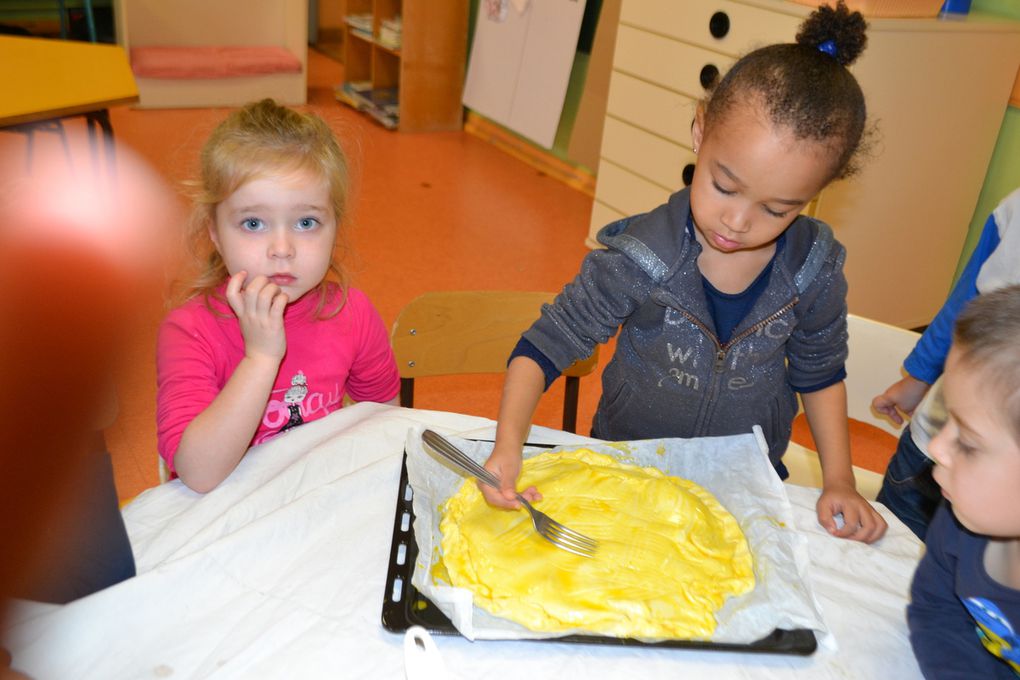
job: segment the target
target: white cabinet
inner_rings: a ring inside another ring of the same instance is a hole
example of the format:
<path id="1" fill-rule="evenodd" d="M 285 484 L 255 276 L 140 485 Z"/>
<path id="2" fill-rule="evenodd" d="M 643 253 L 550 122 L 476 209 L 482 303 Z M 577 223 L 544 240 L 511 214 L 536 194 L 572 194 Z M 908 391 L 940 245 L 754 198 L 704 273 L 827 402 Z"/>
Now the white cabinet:
<path id="1" fill-rule="evenodd" d="M 462 103 L 475 111 L 546 148 L 552 148 L 561 115 L 575 55 L 577 42 L 586 2 L 575 0 L 571 2 L 556 1 L 510 2 L 501 16 L 490 17 L 491 3 L 478 3 L 478 13 Z"/>
<path id="2" fill-rule="evenodd" d="M 851 313 L 907 328 L 927 324 L 947 296 L 1020 62 L 1020 23 L 971 15 L 962 20 L 869 18 L 868 47 L 853 68 L 867 99 L 870 119 L 878 124 L 878 143 L 858 176 L 829 185 L 812 205 L 811 213 L 830 224 L 847 250 L 848 303 Z M 622 4 L 588 244 L 595 247 L 594 235 L 607 221 L 653 208 L 688 181 L 696 158 L 691 150 L 690 127 L 696 105 L 714 69 L 724 72 L 740 55 L 756 47 L 777 42 L 791 42 L 810 7 L 778 0 L 626 0 Z"/>

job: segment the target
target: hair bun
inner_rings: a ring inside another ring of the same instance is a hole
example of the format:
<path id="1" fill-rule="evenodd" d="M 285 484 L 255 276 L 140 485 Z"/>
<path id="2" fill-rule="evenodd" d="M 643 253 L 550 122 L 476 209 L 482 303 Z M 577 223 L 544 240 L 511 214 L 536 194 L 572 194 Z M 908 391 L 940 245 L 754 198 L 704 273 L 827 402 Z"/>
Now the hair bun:
<path id="1" fill-rule="evenodd" d="M 849 10 L 843 0 L 839 0 L 834 8 L 825 4 L 811 13 L 801 26 L 796 38 L 796 43 L 818 49 L 825 44 L 828 49 L 834 43 L 835 49 L 822 50 L 846 67 L 855 62 L 866 46 L 867 40 L 866 31 L 867 23 L 860 12 Z"/>

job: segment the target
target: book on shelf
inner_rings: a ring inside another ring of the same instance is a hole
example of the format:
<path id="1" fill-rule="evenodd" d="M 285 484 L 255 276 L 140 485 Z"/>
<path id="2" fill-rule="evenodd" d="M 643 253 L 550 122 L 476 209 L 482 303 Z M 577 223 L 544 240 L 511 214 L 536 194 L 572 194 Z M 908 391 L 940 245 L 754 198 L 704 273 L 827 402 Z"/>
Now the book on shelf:
<path id="1" fill-rule="evenodd" d="M 402 20 L 400 16 L 396 16 L 392 18 L 384 20 L 381 23 L 377 41 L 380 45 L 393 50 L 399 50 L 402 42 Z"/>
<path id="2" fill-rule="evenodd" d="M 359 100 L 356 96 L 356 93 L 363 92 L 371 89 L 371 85 L 370 81 L 350 81 L 341 84 L 335 87 L 334 91 L 336 99 L 354 108 L 358 108 Z"/>
<path id="3" fill-rule="evenodd" d="M 336 88 L 335 95 L 338 100 L 367 113 L 389 129 L 396 129 L 399 124 L 399 93 L 397 87 L 381 88 L 373 88 L 370 81 L 353 81 L 344 83 Z"/>
<path id="4" fill-rule="evenodd" d="M 372 40 L 373 36 L 373 15 L 370 13 L 365 13 L 361 14 L 353 14 L 345 16 L 345 22 L 349 25 L 353 32 L 359 36 L 368 40 Z"/>

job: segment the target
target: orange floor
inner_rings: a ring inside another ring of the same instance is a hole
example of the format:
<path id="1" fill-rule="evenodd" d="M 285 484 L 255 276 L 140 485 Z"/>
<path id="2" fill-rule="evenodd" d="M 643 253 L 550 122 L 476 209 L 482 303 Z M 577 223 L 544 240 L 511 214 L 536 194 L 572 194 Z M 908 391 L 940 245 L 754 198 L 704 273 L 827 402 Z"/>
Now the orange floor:
<path id="1" fill-rule="evenodd" d="M 484 289 L 557 290 L 575 274 L 584 255 L 592 199 L 464 132 L 413 134 L 390 132 L 334 100 L 331 88 L 342 79 L 342 66 L 312 49 L 309 53 L 309 107 L 331 124 L 351 158 L 355 185 L 350 235 L 357 257 L 352 280 L 371 297 L 388 325 L 405 303 L 427 290 Z M 113 457 L 117 488 L 122 500 L 158 483 L 156 458 L 154 349 L 156 329 L 163 312 L 162 301 L 154 299 L 142 316 L 141 328 L 124 358 L 117 379 L 119 416 L 105 434 Z M 227 109 L 142 110 L 121 106 L 110 111 L 117 144 L 130 146 L 143 155 L 172 185 L 191 177 L 200 146 Z M 500 376 L 475 376 L 467 378 L 435 378 L 418 381 L 415 406 L 495 417 L 501 383 Z M 582 378 L 579 431 L 588 431 L 600 391 L 599 376 Z M 535 421 L 540 425 L 559 426 L 563 381 L 557 383 L 541 404 Z M 24 159 L 23 139 L 5 134 L 0 157 Z M 868 466 L 881 469 L 883 452 Z M 603 357 L 611 356 L 612 347 L 606 347 Z"/>

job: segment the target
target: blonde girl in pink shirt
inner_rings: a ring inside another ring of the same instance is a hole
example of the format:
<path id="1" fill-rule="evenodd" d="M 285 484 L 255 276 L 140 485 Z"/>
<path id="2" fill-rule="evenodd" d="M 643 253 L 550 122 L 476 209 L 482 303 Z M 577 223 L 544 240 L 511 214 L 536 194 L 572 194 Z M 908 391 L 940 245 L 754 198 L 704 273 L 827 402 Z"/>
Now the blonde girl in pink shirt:
<path id="1" fill-rule="evenodd" d="M 300 113 L 266 99 L 232 113 L 215 129 L 201 151 L 201 177 L 195 184 L 194 211 L 189 234 L 198 272 L 185 284 L 184 301 L 161 323 L 157 348 L 157 406 L 158 450 L 171 472 L 196 491 L 208 492 L 227 478 L 250 448 L 296 426 L 340 409 L 345 394 L 355 400 L 395 403 L 400 382 L 385 325 L 367 297 L 349 284 L 338 259 L 340 227 L 346 214 L 348 177 L 346 157 L 326 123 L 314 115 Z"/>

